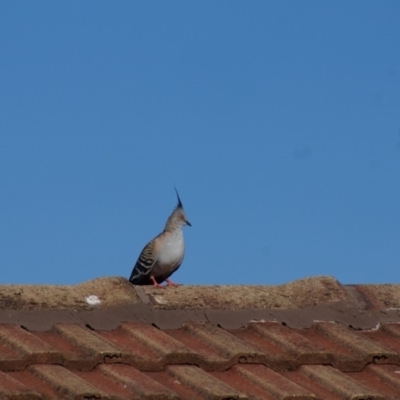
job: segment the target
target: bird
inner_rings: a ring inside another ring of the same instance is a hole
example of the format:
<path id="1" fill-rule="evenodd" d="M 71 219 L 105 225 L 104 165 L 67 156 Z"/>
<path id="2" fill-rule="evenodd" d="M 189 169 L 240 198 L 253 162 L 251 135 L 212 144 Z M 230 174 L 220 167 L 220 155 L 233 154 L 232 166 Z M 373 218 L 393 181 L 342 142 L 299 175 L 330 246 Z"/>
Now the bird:
<path id="1" fill-rule="evenodd" d="M 183 227 L 192 225 L 187 219 L 183 206 L 176 188 L 175 189 L 178 201 L 175 208 L 168 218 L 164 230 L 158 235 L 144 246 L 134 266 L 131 274 L 129 280 L 133 285 L 149 285 L 153 284 L 156 287 L 164 288 L 167 286 L 179 286 L 179 284 L 173 282 L 168 278 L 181 266 L 185 252 L 185 246 L 183 234 Z M 167 285 L 161 285 L 165 281 Z"/>

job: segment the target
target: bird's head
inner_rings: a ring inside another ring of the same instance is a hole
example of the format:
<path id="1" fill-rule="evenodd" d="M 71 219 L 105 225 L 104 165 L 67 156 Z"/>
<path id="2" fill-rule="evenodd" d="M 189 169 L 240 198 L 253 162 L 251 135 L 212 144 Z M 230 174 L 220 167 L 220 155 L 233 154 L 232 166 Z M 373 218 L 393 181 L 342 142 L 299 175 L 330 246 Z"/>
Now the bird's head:
<path id="1" fill-rule="evenodd" d="M 186 225 L 191 226 L 191 223 L 187 220 L 185 212 L 177 190 L 175 187 L 176 195 L 177 195 L 178 203 L 174 210 L 168 219 L 166 225 L 165 230 L 173 230 L 179 228 L 181 228 Z"/>

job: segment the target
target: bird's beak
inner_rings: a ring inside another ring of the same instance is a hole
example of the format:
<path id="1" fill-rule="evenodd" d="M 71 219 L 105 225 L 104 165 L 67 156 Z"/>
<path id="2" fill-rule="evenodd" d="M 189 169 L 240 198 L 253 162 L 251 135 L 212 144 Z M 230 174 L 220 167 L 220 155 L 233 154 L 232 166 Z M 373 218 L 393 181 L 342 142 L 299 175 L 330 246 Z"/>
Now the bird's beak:
<path id="1" fill-rule="evenodd" d="M 186 219 L 185 223 L 186 221 L 186 225 L 190 226 L 191 228 L 192 224 L 188 221 Z"/>

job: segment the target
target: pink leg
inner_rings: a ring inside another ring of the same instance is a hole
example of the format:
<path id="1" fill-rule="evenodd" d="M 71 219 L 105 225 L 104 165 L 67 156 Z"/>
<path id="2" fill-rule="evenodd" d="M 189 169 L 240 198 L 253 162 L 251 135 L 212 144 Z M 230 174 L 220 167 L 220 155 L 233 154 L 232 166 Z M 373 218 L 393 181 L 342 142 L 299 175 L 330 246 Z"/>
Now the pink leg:
<path id="1" fill-rule="evenodd" d="M 174 287 L 181 286 L 181 284 L 175 283 L 170 280 L 171 279 L 166 279 L 167 285 L 170 286 Z"/>
<path id="2" fill-rule="evenodd" d="M 152 280 L 154 287 L 163 288 L 164 288 L 166 287 L 158 283 L 154 277 L 152 276 L 150 276 L 151 281 Z"/>

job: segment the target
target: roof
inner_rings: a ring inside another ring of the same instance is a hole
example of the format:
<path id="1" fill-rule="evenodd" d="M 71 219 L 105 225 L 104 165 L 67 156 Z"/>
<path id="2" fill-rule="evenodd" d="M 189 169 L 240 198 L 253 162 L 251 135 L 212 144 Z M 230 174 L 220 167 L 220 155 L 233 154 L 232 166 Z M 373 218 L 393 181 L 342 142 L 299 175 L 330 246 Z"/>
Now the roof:
<path id="1" fill-rule="evenodd" d="M 400 399 L 400 289 L 398 285 L 342 285 L 332 277 L 315 277 L 279 286 L 188 286 L 163 289 L 132 286 L 125 278 L 101 278 L 75 286 L 32 286 L 2 285 L 0 292 L 0 399 L 279 399 L 307 400 L 312 399 L 337 400 Z"/>

